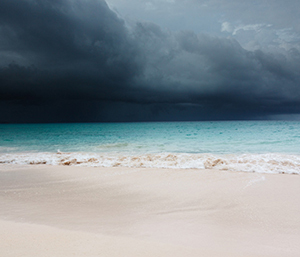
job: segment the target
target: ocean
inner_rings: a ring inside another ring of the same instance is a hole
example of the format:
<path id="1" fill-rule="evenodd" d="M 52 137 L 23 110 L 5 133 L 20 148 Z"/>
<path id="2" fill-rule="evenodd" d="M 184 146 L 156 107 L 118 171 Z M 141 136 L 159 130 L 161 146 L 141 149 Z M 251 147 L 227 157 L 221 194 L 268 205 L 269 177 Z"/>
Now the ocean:
<path id="1" fill-rule="evenodd" d="M 213 121 L 211 122 L 151 122 L 129 123 L 90 123 L 56 124 L 0 124 L 0 165 L 12 164 L 53 165 L 68 165 L 114 167 L 118 166 L 131 167 L 213 169 L 250 172 L 300 174 L 300 122 L 292 121 Z"/>

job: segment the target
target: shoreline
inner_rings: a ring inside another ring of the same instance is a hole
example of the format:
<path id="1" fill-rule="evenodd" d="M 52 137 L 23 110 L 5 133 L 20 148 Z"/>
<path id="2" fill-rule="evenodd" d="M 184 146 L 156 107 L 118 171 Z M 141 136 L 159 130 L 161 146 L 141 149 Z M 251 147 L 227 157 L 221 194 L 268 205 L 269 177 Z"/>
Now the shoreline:
<path id="1" fill-rule="evenodd" d="M 91 167 L 108 168 L 112 167 L 129 168 L 171 169 L 214 169 L 227 171 L 244 172 L 253 172 L 263 174 L 291 174 L 300 175 L 300 154 L 266 153 L 235 153 L 230 154 L 196 153 L 177 153 L 173 152 L 149 153 L 144 153 L 106 152 L 98 152 L 94 153 L 88 152 L 62 152 L 58 150 L 58 152 L 30 152 L 0 153 L 0 165 L 47 165 L 62 166 Z"/>
<path id="2" fill-rule="evenodd" d="M 300 176 L 223 171 L 217 170 L 139 168 L 116 167 L 112 168 L 67 166 L 31 165 L 0 165 L 0 200 L 2 204 L 0 211 L 1 237 L 5 239 L 0 242 L 1 256 L 89 256 L 93 255 L 110 256 L 182 256 L 186 254 L 193 256 L 299 256 L 300 250 L 298 243 L 300 239 Z"/>

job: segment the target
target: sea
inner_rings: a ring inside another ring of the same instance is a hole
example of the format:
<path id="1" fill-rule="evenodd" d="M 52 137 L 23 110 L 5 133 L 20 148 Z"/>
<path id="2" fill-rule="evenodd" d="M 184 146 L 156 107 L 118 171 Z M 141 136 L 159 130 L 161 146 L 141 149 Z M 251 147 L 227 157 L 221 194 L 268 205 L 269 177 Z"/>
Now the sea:
<path id="1" fill-rule="evenodd" d="M 4 165 L 55 165 L 107 167 L 171 168 L 188 169 L 214 169 L 244 172 L 300 174 L 300 121 L 209 121 L 207 122 L 150 122 L 128 123 L 77 123 L 55 124 L 0 124 L 0 168 Z"/>

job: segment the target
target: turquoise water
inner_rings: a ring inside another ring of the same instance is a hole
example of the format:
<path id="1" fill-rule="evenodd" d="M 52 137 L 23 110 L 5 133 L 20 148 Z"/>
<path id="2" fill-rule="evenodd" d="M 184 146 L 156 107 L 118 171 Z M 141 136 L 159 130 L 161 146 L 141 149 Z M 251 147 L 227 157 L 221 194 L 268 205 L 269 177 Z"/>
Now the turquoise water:
<path id="1" fill-rule="evenodd" d="M 71 161 L 71 165 L 112 166 L 200 168 L 211 168 L 230 169 L 250 171 L 271 172 L 270 168 L 260 168 L 266 164 L 274 162 L 273 168 L 278 172 L 299 173 L 300 135 L 300 122 L 284 121 L 228 121 L 224 122 L 174 122 L 140 123 L 109 123 L 63 124 L 0 124 L 0 163 L 36 163 L 63 164 L 64 160 Z M 243 168 L 239 163 L 244 165 L 247 161 L 247 168 Z M 280 162 L 276 167 L 275 162 Z M 264 162 L 261 166 L 258 162 Z"/>

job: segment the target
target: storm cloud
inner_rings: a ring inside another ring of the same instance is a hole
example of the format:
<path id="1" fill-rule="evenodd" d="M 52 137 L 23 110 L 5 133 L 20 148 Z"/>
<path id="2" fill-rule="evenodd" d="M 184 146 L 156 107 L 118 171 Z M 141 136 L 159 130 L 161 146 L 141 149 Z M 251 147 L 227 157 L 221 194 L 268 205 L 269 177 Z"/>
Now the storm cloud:
<path id="1" fill-rule="evenodd" d="M 191 30 L 170 30 L 152 22 L 139 21 L 128 22 L 109 7 L 104 0 L 22 0 L 2 0 L 0 6 L 0 122 L 41 122 L 118 121 L 248 119 L 260 119 L 280 115 L 300 114 L 300 54 L 297 41 L 283 47 L 282 42 L 261 47 L 249 47 L 251 42 L 247 46 L 239 42 L 237 38 L 228 35 L 258 30 L 257 38 L 266 25 L 249 26 L 235 25 L 229 22 L 220 24 L 220 30 L 229 34 L 225 36 L 206 33 L 197 33 Z"/>

